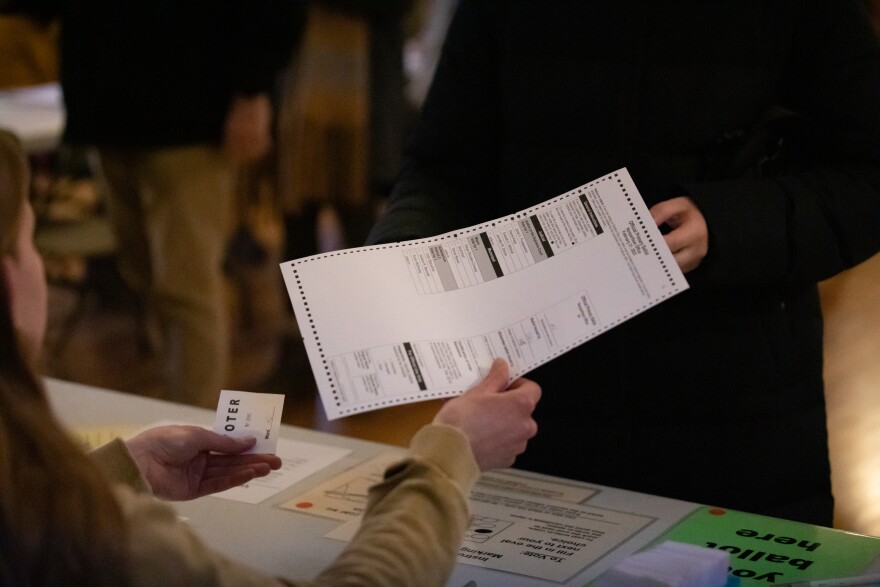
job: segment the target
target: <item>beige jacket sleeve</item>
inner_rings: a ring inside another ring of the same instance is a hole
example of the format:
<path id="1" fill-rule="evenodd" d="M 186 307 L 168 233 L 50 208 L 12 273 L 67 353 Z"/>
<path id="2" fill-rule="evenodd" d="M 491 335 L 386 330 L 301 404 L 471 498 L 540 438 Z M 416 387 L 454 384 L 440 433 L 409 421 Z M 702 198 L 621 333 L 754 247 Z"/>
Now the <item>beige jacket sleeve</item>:
<path id="1" fill-rule="evenodd" d="M 169 505 L 154 497 L 149 487 L 122 440 L 117 439 L 90 453 L 92 459 L 114 485 L 114 490 L 128 525 L 129 543 L 129 576 L 132 587 L 164 585 L 231 587 L 256 587 L 285 585 L 281 581 L 223 556 L 207 547 L 187 526 L 179 521 L 176 513 Z"/>
<path id="2" fill-rule="evenodd" d="M 412 457 L 386 470 L 384 481 L 371 489 L 368 507 L 358 533 L 336 561 L 317 578 L 317 585 L 352 586 L 437 586 L 445 584 L 455 562 L 462 536 L 469 522 L 468 495 L 479 473 L 467 440 L 456 428 L 438 425 L 429 425 L 421 429 L 413 438 L 410 448 Z"/>
<path id="3" fill-rule="evenodd" d="M 467 496 L 479 473 L 466 438 L 456 429 L 448 426 L 429 425 L 421 429 L 412 440 L 410 457 L 387 469 L 384 481 L 371 489 L 369 503 L 361 528 L 343 553 L 312 582 L 305 581 L 296 585 L 420 586 L 443 585 L 451 572 L 462 535 L 469 521 Z M 206 547 L 186 524 L 180 523 L 174 510 L 151 495 L 124 443 L 115 441 L 92 455 L 115 485 L 116 494 L 129 524 L 132 585 L 245 586 L 274 586 L 288 584 L 222 556 Z"/>

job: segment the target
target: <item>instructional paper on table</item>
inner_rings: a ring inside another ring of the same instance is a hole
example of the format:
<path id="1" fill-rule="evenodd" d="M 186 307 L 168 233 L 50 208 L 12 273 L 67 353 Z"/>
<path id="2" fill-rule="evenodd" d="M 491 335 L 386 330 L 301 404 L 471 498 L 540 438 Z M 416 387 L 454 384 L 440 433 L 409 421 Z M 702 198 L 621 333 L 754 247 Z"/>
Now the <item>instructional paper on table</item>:
<path id="1" fill-rule="evenodd" d="M 348 470 L 334 477 L 281 505 L 282 508 L 318 516 L 344 521 L 358 518 L 366 509 L 369 489 L 383 480 L 385 470 L 392 464 L 401 460 L 406 453 L 400 452 L 383 453 Z"/>
<path id="2" fill-rule="evenodd" d="M 531 495 L 487 489 L 477 485 L 469 496 L 471 512 L 470 526 L 466 529 L 457 557 L 459 563 L 482 567 L 559 582 L 564 582 L 586 569 L 657 521 L 657 517 L 584 504 L 565 503 Z M 360 518 L 356 518 L 329 532 L 325 537 L 350 542 L 359 526 Z"/>
<path id="3" fill-rule="evenodd" d="M 512 379 L 522 375 L 689 287 L 625 168 L 528 209 L 475 226 L 424 239 L 337 251 L 280 264 L 327 416 L 332 419 L 388 406 L 456 395 L 481 380 L 496 356 L 509 361 Z"/>
<path id="4" fill-rule="evenodd" d="M 365 512 L 369 489 L 383 480 L 386 469 L 403 458 L 406 453 L 399 451 L 380 454 L 314 487 L 282 504 L 281 508 L 343 521 L 355 520 Z M 574 483 L 568 485 L 558 480 L 546 481 L 522 474 L 514 470 L 483 472 L 476 484 L 475 493 L 500 491 L 562 502 L 580 504 L 596 494 L 598 490 Z M 351 536 L 338 535 L 340 539 L 349 540 Z"/>

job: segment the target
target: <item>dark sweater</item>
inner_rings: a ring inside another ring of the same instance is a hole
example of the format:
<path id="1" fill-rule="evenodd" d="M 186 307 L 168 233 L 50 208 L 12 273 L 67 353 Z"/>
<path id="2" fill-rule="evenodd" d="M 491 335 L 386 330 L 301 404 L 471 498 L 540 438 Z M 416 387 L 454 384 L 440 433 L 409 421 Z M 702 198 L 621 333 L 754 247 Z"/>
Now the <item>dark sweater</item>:
<path id="1" fill-rule="evenodd" d="M 159 147 L 220 141 L 231 98 L 238 93 L 246 96 L 273 90 L 276 72 L 289 61 L 305 17 L 305 1 L 287 0 L 159 0 L 124 2 L 112 0 L 17 0 L 11 3 L 14 8 L 61 19 L 61 78 L 67 114 L 66 141 L 109 147 Z"/>
<path id="2" fill-rule="evenodd" d="M 648 204 L 688 194 L 704 213 L 710 232 L 709 252 L 699 269 L 686 275 L 693 288 L 532 372 L 545 391 L 537 413 L 540 430 L 517 467 L 715 505 L 830 523 L 830 483 L 822 376 L 822 320 L 815 283 L 865 260 L 880 248 L 880 51 L 859 3 L 839 0 L 592 1 L 463 0 L 449 31 L 444 52 L 385 217 L 374 228 L 370 243 L 433 235 L 523 209 L 626 165 Z M 784 117 L 787 137 L 779 151 L 774 126 L 760 121 L 780 110 L 797 116 Z M 786 164 L 758 168 L 757 161 L 775 157 Z"/>

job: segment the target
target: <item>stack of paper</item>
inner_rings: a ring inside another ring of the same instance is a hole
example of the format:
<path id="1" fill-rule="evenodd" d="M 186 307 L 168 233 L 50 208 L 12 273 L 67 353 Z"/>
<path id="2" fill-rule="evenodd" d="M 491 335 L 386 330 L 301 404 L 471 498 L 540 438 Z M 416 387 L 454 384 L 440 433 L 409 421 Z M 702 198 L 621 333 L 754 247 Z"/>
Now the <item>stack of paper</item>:
<path id="1" fill-rule="evenodd" d="M 728 552 L 711 549 L 678 542 L 667 541 L 649 550 L 631 555 L 604 574 L 598 581 L 599 587 L 724 587 L 727 583 L 727 574 L 730 556 Z"/>

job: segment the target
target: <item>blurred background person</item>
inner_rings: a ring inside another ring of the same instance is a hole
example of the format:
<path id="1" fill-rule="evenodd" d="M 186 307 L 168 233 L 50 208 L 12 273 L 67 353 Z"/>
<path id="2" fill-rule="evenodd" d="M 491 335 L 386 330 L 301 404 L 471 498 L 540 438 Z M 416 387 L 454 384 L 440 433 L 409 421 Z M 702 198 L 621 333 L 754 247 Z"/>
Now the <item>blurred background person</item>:
<path id="1" fill-rule="evenodd" d="M 280 0 L 217 2 L 198 0 L 121 3 L 104 0 L 21 1 L 11 7 L 61 21 L 61 78 L 67 118 L 64 139 L 67 144 L 97 147 L 96 174 L 106 182 L 106 197 L 117 240 L 120 272 L 130 287 L 141 294 L 158 327 L 157 345 L 164 373 L 160 397 L 197 405 L 212 405 L 226 379 L 229 357 L 229 322 L 222 263 L 234 222 L 233 175 L 234 167 L 265 155 L 271 147 L 272 111 L 270 97 L 278 72 L 289 60 L 305 15 L 303 2 Z"/>
<path id="2" fill-rule="evenodd" d="M 285 239 L 281 254 L 284 260 L 298 258 L 319 252 L 362 244 L 375 218 L 377 208 L 389 193 L 398 170 L 404 137 L 414 114 L 405 99 L 404 88 L 403 54 L 408 20 L 415 2 L 411 0 L 312 0 L 300 51 L 286 72 L 279 100 L 278 194 L 283 220 Z"/>

